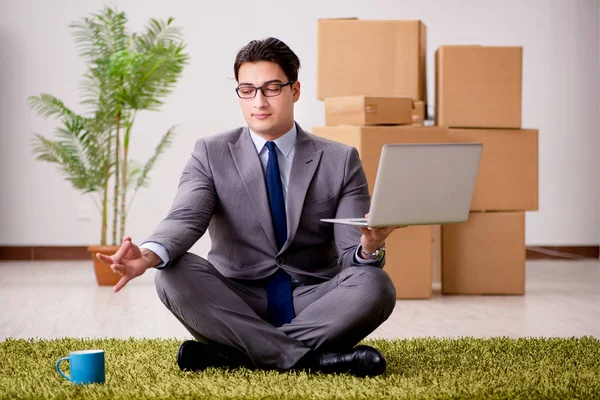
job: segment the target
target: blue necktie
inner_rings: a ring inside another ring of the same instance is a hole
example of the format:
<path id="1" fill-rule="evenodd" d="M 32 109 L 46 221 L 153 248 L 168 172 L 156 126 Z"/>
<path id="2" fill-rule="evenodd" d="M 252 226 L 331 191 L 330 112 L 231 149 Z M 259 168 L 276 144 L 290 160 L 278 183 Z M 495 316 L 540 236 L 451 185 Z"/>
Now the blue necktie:
<path id="1" fill-rule="evenodd" d="M 269 151 L 269 156 L 266 171 L 266 180 L 270 206 L 275 232 L 278 248 L 279 250 L 283 246 L 287 239 L 287 223 L 283 191 L 277 157 L 276 148 L 274 142 L 267 142 L 266 145 Z M 292 291 L 291 278 L 283 269 L 279 268 L 277 272 L 272 276 L 267 285 L 267 300 L 268 312 L 274 326 L 280 326 L 291 321 L 295 317 L 294 312 Z"/>

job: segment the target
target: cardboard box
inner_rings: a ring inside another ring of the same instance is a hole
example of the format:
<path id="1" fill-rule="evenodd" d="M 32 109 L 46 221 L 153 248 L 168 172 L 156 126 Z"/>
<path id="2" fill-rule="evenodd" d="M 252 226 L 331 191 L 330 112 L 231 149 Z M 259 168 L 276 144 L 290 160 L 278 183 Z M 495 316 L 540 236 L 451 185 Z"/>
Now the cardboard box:
<path id="1" fill-rule="evenodd" d="M 450 142 L 478 142 L 483 144 L 483 151 L 471 206 L 471 211 L 529 211 L 538 210 L 538 130 L 502 130 L 490 129 L 486 130 L 470 129 L 448 129 L 448 137 Z"/>
<path id="2" fill-rule="evenodd" d="M 448 127 L 500 128 L 521 128 L 522 88 L 522 47 L 449 46 L 442 46 L 436 52 L 436 125 Z"/>
<path id="3" fill-rule="evenodd" d="M 414 101 L 413 103 L 412 116 L 412 125 L 415 126 L 422 126 L 424 125 L 425 117 L 425 103 L 422 101 Z"/>
<path id="4" fill-rule="evenodd" d="M 348 126 L 322 127 L 313 127 L 312 133 L 319 136 L 355 147 L 358 151 L 361 158 L 368 183 L 370 192 L 372 193 L 379 163 L 382 148 L 384 144 L 399 143 L 444 143 L 448 142 L 447 129 L 438 127 L 387 126 Z"/>
<path id="5" fill-rule="evenodd" d="M 446 225 L 442 226 L 442 294 L 514 294 L 521 295 L 525 293 L 525 261 L 526 257 L 525 234 L 525 212 L 504 213 L 500 212 L 490 212 L 488 213 L 471 213 L 465 223 Z"/>
<path id="6" fill-rule="evenodd" d="M 414 226 L 398 229 L 391 234 L 386 241 L 386 264 L 384 268 L 390 276 L 396 288 L 396 298 L 401 299 L 426 299 L 432 297 L 432 271 L 440 268 L 441 260 L 441 228 L 438 224 L 430 226 Z"/>
<path id="7" fill-rule="evenodd" d="M 426 26 L 420 21 L 408 21 L 394 20 L 390 21 L 347 19 L 327 19 L 318 21 L 317 66 L 317 98 L 321 100 L 331 97 L 362 95 L 378 97 L 399 96 L 427 102 L 426 77 L 425 61 L 426 57 Z"/>
<path id="8" fill-rule="evenodd" d="M 342 125 L 384 125 L 386 124 L 409 125 L 413 123 L 413 100 L 409 98 L 395 97 L 348 96 L 342 97 L 325 98 L 325 124 L 329 126 Z"/>

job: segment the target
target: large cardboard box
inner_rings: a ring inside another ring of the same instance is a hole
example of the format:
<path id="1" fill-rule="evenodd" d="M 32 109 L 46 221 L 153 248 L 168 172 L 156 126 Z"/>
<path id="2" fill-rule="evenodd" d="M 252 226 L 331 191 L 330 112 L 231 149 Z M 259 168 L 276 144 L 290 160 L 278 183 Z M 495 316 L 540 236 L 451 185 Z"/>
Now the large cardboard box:
<path id="1" fill-rule="evenodd" d="M 430 298 L 432 294 L 432 271 L 439 267 L 441 260 L 441 227 L 435 226 L 413 226 L 399 229 L 392 233 L 386 242 L 387 252 L 387 259 L 385 268 L 394 283 L 398 299 L 423 299 Z M 447 143 L 447 130 L 439 127 L 381 126 L 366 127 L 355 126 L 338 126 L 334 127 L 313 127 L 313 134 L 356 147 L 361 158 L 371 194 L 373 189 L 381 152 L 383 145 L 393 143 Z"/>
<path id="2" fill-rule="evenodd" d="M 390 20 L 392 21 L 347 19 L 326 19 L 318 21 L 317 65 L 317 98 L 322 100 L 329 97 L 362 95 L 380 97 L 393 96 L 406 97 L 427 102 L 426 77 L 426 26 L 420 21 Z"/>
<path id="3" fill-rule="evenodd" d="M 442 294 L 514 294 L 519 295 L 525 293 L 525 260 L 526 256 L 525 235 L 525 212 L 489 212 L 487 213 L 471 213 L 467 221 L 459 224 L 443 225 L 442 230 Z"/>
<path id="4" fill-rule="evenodd" d="M 448 129 L 448 137 L 450 142 L 478 142 L 483 144 L 483 151 L 471 206 L 471 211 L 529 211 L 538 210 L 538 130 L 456 129 Z"/>
<path id="5" fill-rule="evenodd" d="M 396 229 L 386 240 L 386 264 L 384 268 L 391 278 L 395 286 L 397 299 L 427 299 L 432 297 L 432 271 L 440 268 L 441 260 L 441 228 L 439 224 L 429 226 L 414 226 Z"/>
<path id="6" fill-rule="evenodd" d="M 342 125 L 384 125 L 386 124 L 409 125 L 413 123 L 413 100 L 409 98 L 397 97 L 346 96 L 340 97 L 325 98 L 325 124 L 329 126 Z"/>
<path id="7" fill-rule="evenodd" d="M 358 150 L 368 182 L 370 192 L 372 193 L 379 163 L 382 148 L 384 144 L 401 143 L 448 143 L 448 129 L 437 127 L 388 126 L 347 126 L 323 127 L 313 127 L 312 133 L 319 136 L 355 147 Z"/>
<path id="8" fill-rule="evenodd" d="M 436 124 L 440 126 L 453 127 L 496 128 L 521 128 L 522 88 L 522 47 L 451 46 L 442 46 L 436 52 Z"/>

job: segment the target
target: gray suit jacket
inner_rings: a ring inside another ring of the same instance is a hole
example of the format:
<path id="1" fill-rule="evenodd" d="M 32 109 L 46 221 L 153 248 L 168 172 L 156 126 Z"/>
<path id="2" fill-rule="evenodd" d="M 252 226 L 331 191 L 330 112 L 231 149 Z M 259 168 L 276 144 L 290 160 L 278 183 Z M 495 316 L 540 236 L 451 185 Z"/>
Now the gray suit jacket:
<path id="1" fill-rule="evenodd" d="M 172 261 L 183 254 L 209 229 L 211 248 L 207 258 L 224 276 L 242 279 L 262 279 L 274 273 L 279 265 L 303 284 L 318 283 L 332 278 L 344 268 L 359 265 L 353 257 L 362 235 L 357 227 L 319 222 L 321 218 L 363 217 L 368 211 L 370 198 L 366 179 L 357 149 L 304 132 L 297 124 L 298 133 L 294 158 L 290 173 L 287 204 L 288 240 L 278 252 L 269 205 L 263 167 L 247 128 L 240 128 L 197 140 L 194 150 L 181 175 L 178 190 L 170 212 L 147 240 L 160 243 L 166 248 Z M 384 260 L 376 265 L 383 268 Z"/>

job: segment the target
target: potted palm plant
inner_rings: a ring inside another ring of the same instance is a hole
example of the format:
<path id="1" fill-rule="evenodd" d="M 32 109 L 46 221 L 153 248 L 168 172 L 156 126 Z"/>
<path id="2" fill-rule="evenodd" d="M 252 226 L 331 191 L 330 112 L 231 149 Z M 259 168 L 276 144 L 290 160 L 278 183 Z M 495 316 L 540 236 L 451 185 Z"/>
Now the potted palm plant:
<path id="1" fill-rule="evenodd" d="M 54 163 L 76 190 L 92 196 L 102 218 L 99 245 L 87 247 L 94 260 L 97 282 L 101 285 L 114 285 L 120 278 L 95 258 L 95 253 L 112 254 L 121 242 L 125 233 L 129 207 L 139 189 L 148 185 L 150 172 L 161 153 L 171 145 L 175 131 L 174 127 L 168 129 L 147 161 L 142 164 L 130 159 L 131 141 L 135 119 L 138 112 L 145 110 L 158 111 L 165 98 L 173 89 L 189 59 L 185 49 L 180 28 L 173 26 L 173 20 L 150 19 L 141 33 L 130 33 L 126 27 L 127 22 L 126 13 L 107 7 L 101 11 L 71 24 L 76 45 L 87 66 L 81 87 L 85 114 L 77 113 L 63 103 L 58 97 L 45 93 L 28 98 L 29 106 L 44 118 L 53 117 L 61 122 L 56 129 L 56 138 L 50 139 L 38 134 L 33 135 L 32 151 L 38 160 Z"/>

